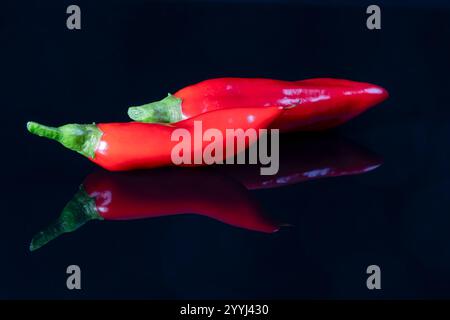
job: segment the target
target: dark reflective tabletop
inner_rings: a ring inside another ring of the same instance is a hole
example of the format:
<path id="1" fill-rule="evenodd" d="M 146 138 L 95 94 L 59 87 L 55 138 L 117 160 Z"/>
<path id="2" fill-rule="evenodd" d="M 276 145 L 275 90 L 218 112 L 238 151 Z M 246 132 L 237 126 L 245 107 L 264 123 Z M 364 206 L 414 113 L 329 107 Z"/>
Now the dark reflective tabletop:
<path id="1" fill-rule="evenodd" d="M 0 284 L 0 298 L 255 298 L 450 298 L 450 173 L 448 164 L 450 128 L 448 103 L 450 8 L 416 3 L 412 7 L 382 5 L 382 30 L 370 31 L 366 28 L 366 6 L 349 2 L 330 6 L 290 1 L 280 3 L 251 1 L 226 3 L 217 1 L 180 2 L 122 1 L 93 2 L 79 1 L 83 14 L 81 31 L 69 31 L 65 26 L 67 4 L 57 2 L 21 4 L 6 0 L 0 13 L 2 101 L 2 161 L 3 165 Z M 127 121 L 126 107 L 162 98 L 167 94 L 194 82 L 220 76 L 263 77 L 291 80 L 328 76 L 370 82 L 387 88 L 391 96 L 387 101 L 341 127 L 322 134 L 295 133 L 281 136 L 280 171 L 276 177 L 263 178 L 253 166 L 216 167 L 193 169 L 168 168 L 132 173 L 109 173 L 59 145 L 27 134 L 25 124 L 29 119 L 51 124 Z M 62 234 L 54 223 L 81 187 L 100 196 L 98 203 L 113 207 L 114 219 L 88 221 L 73 232 Z M 82 291 L 69 291 L 66 287 L 66 266 L 77 264 L 82 270 Z M 382 291 L 366 289 L 366 267 L 375 264 L 381 267 Z M 51 233 L 39 249 L 29 252 L 31 239 L 44 230 Z"/>

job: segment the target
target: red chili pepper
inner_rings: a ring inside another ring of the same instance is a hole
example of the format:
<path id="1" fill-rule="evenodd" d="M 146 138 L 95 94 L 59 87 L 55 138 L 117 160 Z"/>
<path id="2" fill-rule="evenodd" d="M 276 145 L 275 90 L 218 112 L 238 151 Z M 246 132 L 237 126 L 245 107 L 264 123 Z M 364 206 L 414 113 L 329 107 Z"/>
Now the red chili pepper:
<path id="1" fill-rule="evenodd" d="M 226 140 L 235 136 L 226 129 L 253 129 L 257 130 L 266 128 L 281 114 L 282 109 L 278 107 L 270 108 L 235 108 L 208 112 L 172 125 L 164 124 L 150 124 L 134 122 L 126 123 L 111 123 L 82 125 L 78 124 L 69 124 L 57 128 L 49 127 L 33 122 L 27 123 L 27 128 L 31 133 L 58 141 L 66 147 L 87 157 L 95 163 L 111 171 L 152 168 L 173 164 L 171 157 L 172 150 L 180 142 L 171 140 L 172 133 L 177 129 L 185 129 L 190 133 L 193 140 L 195 139 L 194 124 L 195 120 L 201 122 L 203 131 L 212 128 L 220 131 L 223 138 L 222 144 L 226 150 Z M 202 153 L 209 142 L 202 141 L 202 145 L 198 146 L 192 141 L 191 160 L 197 154 Z M 228 150 L 234 155 L 243 150 L 239 144 L 235 144 L 235 150 Z M 251 137 L 246 142 L 245 147 L 254 142 Z M 227 154 L 224 150 L 222 161 Z M 201 158 L 201 164 L 205 164 Z"/>
<path id="2" fill-rule="evenodd" d="M 240 182 L 250 190 L 259 189 L 267 189 L 291 185 L 301 182 L 323 178 L 341 176 L 362 174 L 378 168 L 383 162 L 381 157 L 363 147 L 358 145 L 353 142 L 341 137 L 335 136 L 309 136 L 305 137 L 298 135 L 287 135 L 280 143 L 280 158 L 279 171 L 274 175 L 261 175 L 258 167 L 247 165 L 230 165 L 218 167 L 215 170 L 220 170 L 229 175 Z"/>
<path id="3" fill-rule="evenodd" d="M 373 106 L 388 98 L 388 92 L 384 89 L 373 84 L 337 79 L 323 78 L 295 81 L 284 81 L 268 79 L 250 78 L 219 78 L 204 81 L 184 88 L 160 101 L 129 108 L 128 114 L 132 119 L 142 122 L 164 122 L 169 123 L 192 117 L 202 113 L 214 110 L 246 106 L 251 107 L 299 106 L 285 111 L 271 126 L 285 132 L 297 130 L 302 131 L 311 131 L 327 129 L 337 126 L 353 118 Z"/>
<path id="4" fill-rule="evenodd" d="M 62 234 L 74 231 L 90 220 L 122 220 L 150 218 L 183 214 L 196 214 L 205 216 L 236 227 L 266 233 L 273 233 L 279 229 L 278 225 L 264 215 L 260 206 L 253 199 L 247 190 L 234 180 L 209 169 L 181 169 L 165 168 L 167 169 L 141 172 L 112 173 L 101 171 L 91 174 L 86 178 L 79 191 L 65 207 L 59 219 L 34 237 L 30 246 L 30 250 L 35 250 Z"/>

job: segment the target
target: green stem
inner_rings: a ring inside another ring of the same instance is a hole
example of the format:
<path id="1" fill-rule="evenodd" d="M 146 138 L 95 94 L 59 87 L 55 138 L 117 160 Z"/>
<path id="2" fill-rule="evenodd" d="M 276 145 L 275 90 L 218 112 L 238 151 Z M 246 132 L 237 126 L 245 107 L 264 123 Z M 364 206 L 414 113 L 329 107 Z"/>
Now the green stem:
<path id="1" fill-rule="evenodd" d="M 68 124 L 56 128 L 47 126 L 34 122 L 28 122 L 27 127 L 28 131 L 39 136 L 58 141 L 66 147 L 87 157 L 94 158 L 96 148 L 101 137 L 102 133 L 95 124 Z"/>
<path id="2" fill-rule="evenodd" d="M 162 100 L 146 104 L 139 106 L 130 107 L 128 110 L 128 114 L 130 118 L 136 121 L 150 123 L 171 123 L 180 121 L 183 117 L 181 107 L 182 99 L 178 98 L 174 95 L 168 94 L 168 96 Z"/>
<path id="3" fill-rule="evenodd" d="M 31 132 L 35 134 L 40 136 L 44 136 L 54 140 L 58 140 L 60 137 L 60 130 L 57 128 L 50 127 L 43 125 L 41 125 L 35 122 L 28 122 L 27 125 L 27 129 Z"/>
<path id="4" fill-rule="evenodd" d="M 95 200 L 88 195 L 82 186 L 81 186 L 78 192 L 68 204 L 66 205 L 58 219 L 42 231 L 35 235 L 32 240 L 30 246 L 30 252 L 38 249 L 62 234 L 74 231 L 79 228 L 87 222 L 91 220 L 103 220 L 103 217 L 100 216 L 95 205 Z"/>

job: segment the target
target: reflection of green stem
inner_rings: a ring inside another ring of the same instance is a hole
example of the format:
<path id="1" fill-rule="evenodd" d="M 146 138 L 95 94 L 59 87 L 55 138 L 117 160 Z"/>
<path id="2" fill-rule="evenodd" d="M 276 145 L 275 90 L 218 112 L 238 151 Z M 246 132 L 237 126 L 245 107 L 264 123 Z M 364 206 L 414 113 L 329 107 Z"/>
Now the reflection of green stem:
<path id="1" fill-rule="evenodd" d="M 96 209 L 95 200 L 88 195 L 81 185 L 80 188 L 71 201 L 66 205 L 58 219 L 45 229 L 34 236 L 30 245 L 30 250 L 33 251 L 38 249 L 52 240 L 64 233 L 72 232 L 80 227 L 87 222 L 94 219 L 103 220 Z"/>
<path id="2" fill-rule="evenodd" d="M 68 124 L 56 128 L 47 126 L 34 122 L 28 122 L 27 127 L 28 131 L 39 136 L 58 141 L 66 147 L 87 157 L 94 158 L 96 147 L 102 135 L 102 133 L 95 124 Z"/>
<path id="3" fill-rule="evenodd" d="M 128 110 L 128 114 L 130 118 L 136 121 L 150 123 L 170 123 L 177 122 L 182 120 L 182 113 L 181 106 L 182 100 L 173 95 L 169 94 L 167 97 L 159 101 L 154 102 L 139 106 L 131 107 Z"/>

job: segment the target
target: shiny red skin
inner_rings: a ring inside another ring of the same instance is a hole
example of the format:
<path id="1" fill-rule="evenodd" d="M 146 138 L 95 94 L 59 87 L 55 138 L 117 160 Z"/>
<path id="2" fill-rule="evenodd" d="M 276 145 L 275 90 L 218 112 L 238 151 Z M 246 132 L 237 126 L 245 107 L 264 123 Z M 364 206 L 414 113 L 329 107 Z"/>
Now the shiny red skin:
<path id="1" fill-rule="evenodd" d="M 287 109 L 270 127 L 279 128 L 282 132 L 293 131 L 312 131 L 328 129 L 344 123 L 387 98 L 389 93 L 384 89 L 373 84 L 339 79 L 321 78 L 297 81 L 285 81 L 257 78 L 218 78 L 200 82 L 177 91 L 174 95 L 182 100 L 182 112 L 185 118 L 189 118 L 208 111 L 246 106 L 254 107 L 288 106 L 297 105 L 297 108 Z"/>
<path id="2" fill-rule="evenodd" d="M 122 220 L 151 218 L 184 214 L 199 214 L 233 226 L 255 231 L 270 233 L 277 231 L 279 227 L 264 215 L 261 208 L 244 187 L 231 178 L 219 174 L 207 168 L 188 169 L 166 168 L 150 171 L 113 173 L 102 171 L 95 172 L 85 179 L 83 186 L 87 193 L 95 199 L 97 212 L 106 220 Z"/>
<path id="3" fill-rule="evenodd" d="M 280 159 L 279 170 L 275 175 L 265 176 L 260 174 L 260 166 L 250 165 L 232 165 L 217 167 L 216 169 L 229 175 L 251 190 L 258 189 L 267 189 L 281 187 L 317 179 L 342 176 L 362 174 L 375 169 L 381 165 L 383 161 L 381 157 L 369 150 L 353 142 L 338 136 L 315 136 L 305 137 L 300 133 L 286 135 L 280 144 Z"/>
<path id="4" fill-rule="evenodd" d="M 94 158 L 90 160 L 106 169 L 114 171 L 151 168 L 172 165 L 171 153 L 178 141 L 171 141 L 172 132 L 176 129 L 183 128 L 189 131 L 194 139 L 193 129 L 195 121 L 202 121 L 203 132 L 210 128 L 218 129 L 222 134 L 224 146 L 227 138 L 226 129 L 253 129 L 257 130 L 266 128 L 282 113 L 282 108 L 277 107 L 269 108 L 235 108 L 208 112 L 186 120 L 171 124 L 143 123 L 135 122 L 98 124 L 97 126 L 103 134 L 96 148 Z M 203 142 L 202 147 L 202 152 L 209 142 Z M 192 147 L 191 158 L 192 160 L 195 150 Z M 234 153 L 242 151 L 235 148 Z M 247 145 L 255 141 L 250 141 Z"/>

